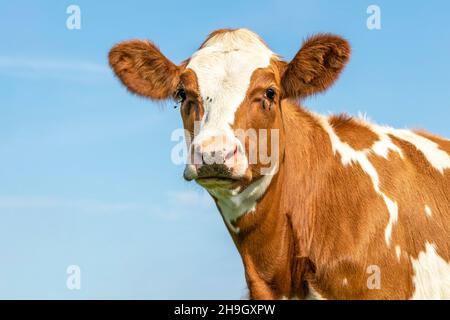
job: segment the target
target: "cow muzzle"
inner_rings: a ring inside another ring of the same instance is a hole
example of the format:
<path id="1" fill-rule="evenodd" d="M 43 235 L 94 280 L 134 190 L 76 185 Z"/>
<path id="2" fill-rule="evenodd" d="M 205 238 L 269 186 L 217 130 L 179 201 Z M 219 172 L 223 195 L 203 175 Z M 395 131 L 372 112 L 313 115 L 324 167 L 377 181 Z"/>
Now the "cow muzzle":
<path id="1" fill-rule="evenodd" d="M 248 161 L 243 147 L 241 143 L 236 137 L 227 135 L 218 135 L 195 139 L 190 146 L 190 156 L 184 172 L 184 178 L 189 181 L 194 180 L 201 182 L 201 180 L 240 180 L 246 176 L 248 167 Z"/>

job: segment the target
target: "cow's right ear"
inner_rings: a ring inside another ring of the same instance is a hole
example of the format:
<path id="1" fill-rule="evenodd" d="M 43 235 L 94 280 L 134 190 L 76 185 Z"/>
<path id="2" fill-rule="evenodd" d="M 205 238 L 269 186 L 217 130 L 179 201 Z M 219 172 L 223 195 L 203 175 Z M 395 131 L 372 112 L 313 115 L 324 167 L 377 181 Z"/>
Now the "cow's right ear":
<path id="1" fill-rule="evenodd" d="M 109 53 L 109 62 L 111 67 L 122 82 L 130 91 L 139 95 L 158 100 L 165 99 L 171 97 L 179 82 L 180 68 L 174 64 L 163 55 L 155 45 L 148 41 L 138 40 L 133 40 L 120 43 L 114 46 Z"/>

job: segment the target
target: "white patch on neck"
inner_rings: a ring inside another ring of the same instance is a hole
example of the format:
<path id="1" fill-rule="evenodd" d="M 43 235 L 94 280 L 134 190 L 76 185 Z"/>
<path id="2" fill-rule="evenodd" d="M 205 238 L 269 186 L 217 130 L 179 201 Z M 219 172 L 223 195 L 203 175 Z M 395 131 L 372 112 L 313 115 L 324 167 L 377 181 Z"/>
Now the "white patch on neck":
<path id="1" fill-rule="evenodd" d="M 273 176 L 277 171 L 278 167 L 274 165 L 274 170 L 269 174 L 264 176 L 253 182 L 239 194 L 239 190 L 231 190 L 225 187 L 210 188 L 203 186 L 217 199 L 217 203 L 221 213 L 228 227 L 235 233 L 239 233 L 239 228 L 234 227 L 233 223 L 240 217 L 247 213 L 256 211 L 256 206 L 257 202 L 264 194 L 268 188 L 272 180 Z"/>
<path id="2" fill-rule="evenodd" d="M 340 155 L 342 163 L 345 167 L 354 163 L 359 164 L 363 171 L 371 178 L 375 191 L 381 196 L 385 203 L 389 213 L 389 220 L 385 230 L 385 241 L 389 247 L 392 233 L 392 227 L 397 222 L 398 216 L 398 206 L 396 202 L 391 199 L 384 193 L 380 190 L 380 182 L 378 173 L 372 163 L 369 161 L 368 157 L 372 152 L 387 159 L 389 151 L 397 152 L 403 159 L 403 155 L 400 149 L 394 144 L 388 136 L 379 130 L 372 130 L 379 136 L 379 140 L 374 143 L 372 147 L 362 150 L 355 150 L 348 144 L 340 140 L 326 117 L 317 114 L 316 117 L 329 136 L 334 154 L 338 153 Z"/>
<path id="3" fill-rule="evenodd" d="M 296 296 L 291 297 L 293 298 L 288 298 L 287 296 L 282 296 L 280 300 L 298 300 L 300 299 Z"/>
<path id="4" fill-rule="evenodd" d="M 313 288 L 310 286 L 308 286 L 309 291 L 305 298 L 305 300 L 327 300 L 324 297 Z"/>
<path id="5" fill-rule="evenodd" d="M 446 299 L 450 299 L 450 263 L 441 258 L 437 253 L 434 245 L 427 242 L 425 247 L 425 251 L 420 252 L 417 259 L 411 259 L 414 272 L 413 281 L 415 287 L 415 291 L 412 297 L 413 300 Z"/>
<path id="6" fill-rule="evenodd" d="M 431 208 L 427 205 L 425 205 L 425 211 L 426 215 L 430 217 L 432 216 L 432 212 Z"/>
<path id="7" fill-rule="evenodd" d="M 191 58 L 187 66 L 195 72 L 198 80 L 199 89 L 203 100 L 205 114 L 201 120 L 200 132 L 204 129 L 209 129 L 214 132 L 220 131 L 231 132 L 230 126 L 234 123 L 235 112 L 244 99 L 250 83 L 251 76 L 256 69 L 269 67 L 271 58 L 275 56 L 256 34 L 246 29 L 236 30 L 217 34 L 206 42 Z"/>

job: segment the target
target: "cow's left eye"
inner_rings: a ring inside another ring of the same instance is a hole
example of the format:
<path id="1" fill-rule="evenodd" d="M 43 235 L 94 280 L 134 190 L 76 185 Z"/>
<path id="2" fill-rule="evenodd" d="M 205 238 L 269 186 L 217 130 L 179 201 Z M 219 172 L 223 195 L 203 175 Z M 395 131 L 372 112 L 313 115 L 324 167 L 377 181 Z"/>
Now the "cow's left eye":
<path id="1" fill-rule="evenodd" d="M 271 88 L 270 88 L 266 90 L 264 94 L 264 99 L 262 99 L 262 105 L 263 109 L 266 109 L 268 106 L 269 110 L 270 110 L 274 102 L 274 101 L 276 94 L 275 90 Z"/>
<path id="2" fill-rule="evenodd" d="M 270 88 L 268 89 L 267 89 L 265 93 L 265 97 L 270 100 L 274 100 L 275 96 L 275 90 L 271 88 Z"/>

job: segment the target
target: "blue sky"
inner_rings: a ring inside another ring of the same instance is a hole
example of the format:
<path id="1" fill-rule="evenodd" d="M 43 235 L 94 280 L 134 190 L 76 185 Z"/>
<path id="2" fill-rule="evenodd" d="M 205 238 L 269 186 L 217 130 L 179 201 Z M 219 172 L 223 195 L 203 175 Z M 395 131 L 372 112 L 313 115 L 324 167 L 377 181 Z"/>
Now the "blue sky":
<path id="1" fill-rule="evenodd" d="M 318 112 L 366 113 L 373 121 L 398 127 L 425 128 L 435 133 L 450 137 L 450 29 L 448 25 L 449 2 L 363 1 L 129 1 L 18 1 L 0 1 L 0 224 L 0 298 L 49 299 L 109 298 L 142 299 L 187 298 L 191 299 L 242 298 L 246 291 L 241 260 L 211 199 L 197 186 L 182 179 L 182 167 L 171 163 L 170 152 L 175 143 L 170 140 L 171 131 L 181 126 L 180 115 L 170 105 L 158 104 L 128 94 L 115 78 L 107 65 L 107 53 L 113 44 L 129 38 L 147 38 L 153 40 L 169 58 L 178 63 L 189 56 L 213 29 L 228 27 L 248 27 L 261 35 L 273 50 L 288 59 L 293 57 L 305 37 L 318 32 L 332 32 L 345 36 L 353 45 L 353 56 L 339 82 L 325 94 L 306 100 L 303 104 Z M 66 286 L 66 267 L 77 264 L 81 269 L 81 290 L 69 290 Z M 81 7 L 81 30 L 68 30 L 66 9 L 71 3 Z M 381 8 L 381 30 L 367 30 L 367 6 L 375 4 Z"/>

